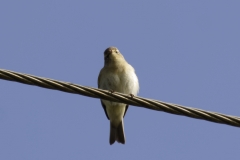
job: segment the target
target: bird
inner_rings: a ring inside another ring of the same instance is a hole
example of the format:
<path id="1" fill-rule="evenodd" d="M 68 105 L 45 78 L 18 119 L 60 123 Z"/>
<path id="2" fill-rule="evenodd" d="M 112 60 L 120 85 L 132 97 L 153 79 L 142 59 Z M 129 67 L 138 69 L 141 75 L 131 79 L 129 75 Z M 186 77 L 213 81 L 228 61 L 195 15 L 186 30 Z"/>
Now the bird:
<path id="1" fill-rule="evenodd" d="M 116 47 L 108 47 L 104 52 L 104 67 L 100 71 L 98 78 L 98 88 L 107 90 L 114 94 L 114 92 L 118 92 L 131 95 L 132 98 L 135 94 L 136 96 L 139 91 L 139 83 L 138 78 L 133 67 L 126 61 L 124 57 Z M 116 140 L 119 143 L 125 144 L 125 140 L 124 127 L 123 119 L 128 109 L 128 105 L 123 103 L 115 102 L 110 101 L 101 99 L 101 104 L 105 112 L 106 116 L 110 121 L 110 134 L 109 141 L 110 145 L 114 144 Z"/>

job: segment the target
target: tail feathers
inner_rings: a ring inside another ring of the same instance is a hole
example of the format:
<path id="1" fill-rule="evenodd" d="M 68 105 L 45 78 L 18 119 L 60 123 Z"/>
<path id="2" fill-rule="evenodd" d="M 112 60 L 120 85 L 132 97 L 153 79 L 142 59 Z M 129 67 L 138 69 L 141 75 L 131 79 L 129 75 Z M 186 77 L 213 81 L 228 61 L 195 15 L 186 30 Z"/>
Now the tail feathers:
<path id="1" fill-rule="evenodd" d="M 117 129 L 110 124 L 110 139 L 109 140 L 111 146 L 114 142 L 115 142 L 117 133 Z"/>
<path id="2" fill-rule="evenodd" d="M 124 144 L 125 144 L 125 138 L 124 131 L 123 120 L 119 125 L 117 129 L 117 137 L 116 138 L 117 142 Z"/>
<path id="3" fill-rule="evenodd" d="M 125 144 L 125 138 L 124 131 L 123 120 L 118 126 L 117 128 L 112 126 L 110 123 L 110 145 L 111 145 L 116 141 L 120 143 Z"/>

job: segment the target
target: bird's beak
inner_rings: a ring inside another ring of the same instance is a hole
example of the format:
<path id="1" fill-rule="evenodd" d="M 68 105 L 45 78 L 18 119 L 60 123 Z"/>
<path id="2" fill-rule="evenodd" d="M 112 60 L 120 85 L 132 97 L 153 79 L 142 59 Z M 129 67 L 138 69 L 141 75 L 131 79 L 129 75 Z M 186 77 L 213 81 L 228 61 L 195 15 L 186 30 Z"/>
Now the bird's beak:
<path id="1" fill-rule="evenodd" d="M 104 56 L 104 58 L 108 57 L 111 53 L 111 52 L 107 54 Z"/>
<path id="2" fill-rule="evenodd" d="M 109 55 L 113 53 L 113 50 L 109 50 L 107 53 L 106 55 L 105 53 L 105 58 L 109 56 Z"/>

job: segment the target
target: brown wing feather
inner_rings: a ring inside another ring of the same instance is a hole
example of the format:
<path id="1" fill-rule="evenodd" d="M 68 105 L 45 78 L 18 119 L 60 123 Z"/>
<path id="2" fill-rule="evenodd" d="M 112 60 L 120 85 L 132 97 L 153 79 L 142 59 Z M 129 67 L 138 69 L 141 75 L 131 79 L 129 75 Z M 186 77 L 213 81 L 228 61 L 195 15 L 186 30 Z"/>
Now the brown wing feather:
<path id="1" fill-rule="evenodd" d="M 101 103 L 105 113 L 106 116 L 109 120 L 109 118 L 107 114 L 106 107 L 102 101 L 101 99 Z"/>
<path id="2" fill-rule="evenodd" d="M 125 108 L 124 116 L 122 117 L 124 117 L 128 109 L 129 105 L 126 105 L 126 110 Z"/>

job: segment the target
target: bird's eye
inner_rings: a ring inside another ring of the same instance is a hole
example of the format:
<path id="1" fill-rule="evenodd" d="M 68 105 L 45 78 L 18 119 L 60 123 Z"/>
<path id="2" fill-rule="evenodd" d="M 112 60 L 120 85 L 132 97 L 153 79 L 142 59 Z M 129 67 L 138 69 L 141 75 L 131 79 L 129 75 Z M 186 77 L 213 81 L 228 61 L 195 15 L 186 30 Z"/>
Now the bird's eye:
<path id="1" fill-rule="evenodd" d="M 118 50 L 115 50 L 115 53 L 118 53 Z"/>

